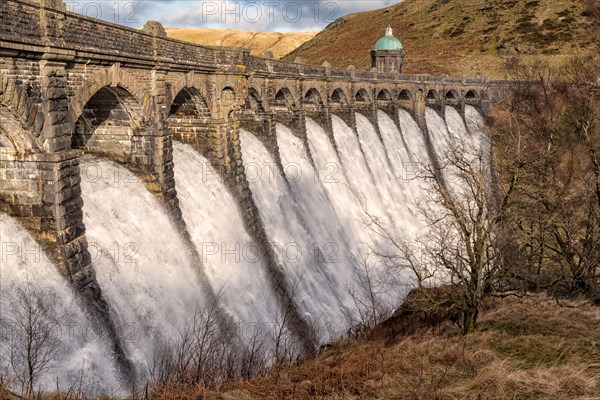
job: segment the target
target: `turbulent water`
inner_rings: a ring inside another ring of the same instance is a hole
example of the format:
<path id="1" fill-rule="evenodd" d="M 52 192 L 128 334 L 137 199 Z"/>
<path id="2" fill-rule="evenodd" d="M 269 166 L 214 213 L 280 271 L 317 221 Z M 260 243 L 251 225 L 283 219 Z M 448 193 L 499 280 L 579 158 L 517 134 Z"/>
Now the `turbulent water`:
<path id="1" fill-rule="evenodd" d="M 194 262 L 190 251 L 171 222 L 165 210 L 139 179 L 118 164 L 86 156 L 82 163 L 82 196 L 84 200 L 84 222 L 87 228 L 86 233 L 99 283 L 105 299 L 111 307 L 127 353 L 139 372 L 143 371 L 161 344 L 176 336 L 196 310 L 202 309 L 206 304 L 207 299 L 200 280 L 202 276 Z"/>
<path id="2" fill-rule="evenodd" d="M 50 359 L 46 369 L 42 370 L 34 388 L 58 388 L 65 391 L 81 381 L 84 391 L 88 393 L 109 392 L 120 385 L 115 364 L 106 341 L 97 336 L 80 305 L 81 300 L 73 293 L 69 285 L 29 233 L 12 218 L 0 213 L 0 363 L 1 373 L 13 378 L 4 379 L 4 384 L 10 388 L 21 390 L 21 384 L 15 376 L 26 376 L 25 364 L 28 342 L 31 339 L 41 358 Z M 10 364 L 19 365 L 15 371 Z M 45 335 L 47 340 L 40 339 Z"/>
<path id="3" fill-rule="evenodd" d="M 452 107 L 445 108 L 445 120 L 434 110 L 426 108 L 427 138 L 409 113 L 400 109 L 396 120 L 380 110 L 377 115 L 378 123 L 375 127 L 364 115 L 356 114 L 356 132 L 341 119 L 333 115 L 331 137 L 313 120 L 306 118 L 306 142 L 282 125 L 276 127 L 279 158 L 274 157 L 253 133 L 241 130 L 242 156 L 248 181 L 279 272 L 299 314 L 313 326 L 321 326 L 320 341 L 333 339 L 364 317 L 356 300 L 364 295 L 365 266 L 373 264 L 384 274 L 389 274 L 380 257 L 394 250 L 384 237 L 387 232 L 404 241 L 411 241 L 427 229 L 419 210 L 430 191 L 425 175 L 431 162 L 427 145 L 431 143 L 437 164 L 442 166 L 458 145 L 487 166 L 491 149 L 483 119 L 476 109 L 467 105 L 464 118 Z M 238 324 L 269 327 L 281 321 L 283 309 L 273 273 L 244 224 L 240 206 L 211 163 L 189 145 L 174 142 L 175 186 L 190 241 L 172 223 L 164 207 L 139 179 L 117 164 L 88 156 L 81 161 L 84 223 L 97 278 L 125 351 L 141 379 L 150 359 L 163 344 L 177 335 L 195 313 L 216 299 L 220 310 Z M 66 386 L 77 380 L 83 370 L 87 387 L 100 391 L 114 389 L 120 384 L 108 344 L 101 340 L 87 340 L 92 328 L 65 280 L 48 260 L 31 260 L 32 254 L 42 254 L 34 239 L 12 218 L 0 215 L 2 258 L 0 286 L 2 333 L 0 368 L 9 369 L 10 341 L 18 304 L 18 289 L 25 287 L 41 293 L 51 293 L 42 312 L 46 321 L 58 321 L 62 329 L 56 345 L 60 349 L 40 382 L 43 388 L 54 389 L 57 377 Z M 401 300 L 403 292 L 397 288 L 381 295 L 394 307 Z M 401 283 L 411 281 L 408 275 L 398 274 Z M 76 327 L 67 332 L 65 326 Z"/>
<path id="4" fill-rule="evenodd" d="M 203 267 L 214 292 L 221 297 L 220 304 L 241 326 L 256 325 L 265 328 L 276 320 L 279 309 L 276 296 L 270 282 L 266 265 L 250 236 L 245 230 L 241 214 L 235 200 L 209 161 L 194 150 L 191 146 L 175 142 L 174 147 L 175 176 L 182 213 L 193 241 L 202 259 Z"/>

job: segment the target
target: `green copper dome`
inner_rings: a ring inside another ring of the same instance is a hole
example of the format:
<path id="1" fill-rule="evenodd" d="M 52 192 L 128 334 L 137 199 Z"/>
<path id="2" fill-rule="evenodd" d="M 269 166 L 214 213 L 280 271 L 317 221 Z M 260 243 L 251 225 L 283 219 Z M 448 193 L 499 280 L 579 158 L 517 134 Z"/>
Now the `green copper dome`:
<path id="1" fill-rule="evenodd" d="M 403 50 L 403 45 L 399 40 L 393 36 L 393 32 L 391 26 L 387 26 L 386 35 L 377 41 L 375 45 L 374 50 L 383 50 L 387 51 L 394 50 Z"/>

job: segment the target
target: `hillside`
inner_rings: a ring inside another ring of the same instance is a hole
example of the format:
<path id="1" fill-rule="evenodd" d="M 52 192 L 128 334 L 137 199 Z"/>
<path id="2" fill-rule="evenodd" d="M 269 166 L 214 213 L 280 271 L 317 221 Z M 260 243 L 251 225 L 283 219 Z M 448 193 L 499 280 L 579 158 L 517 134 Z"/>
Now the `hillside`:
<path id="1" fill-rule="evenodd" d="M 595 0 L 407 0 L 389 8 L 347 15 L 335 21 L 314 38 L 285 57 L 291 61 L 301 56 L 306 63 L 321 65 L 326 59 L 335 67 L 346 67 L 351 64 L 360 69 L 370 69 L 370 50 L 379 37 L 383 35 L 390 18 L 396 36 L 403 42 L 406 52 L 404 73 L 458 74 L 502 76 L 503 60 L 512 54 L 519 54 L 525 58 L 541 55 L 552 63 L 563 60 L 570 55 L 578 53 L 588 53 L 600 50 L 600 2 Z"/>
<path id="2" fill-rule="evenodd" d="M 267 51 L 271 51 L 276 58 L 279 58 L 295 49 L 308 40 L 313 38 L 317 32 L 314 31 L 281 33 L 277 32 L 253 32 L 240 30 L 230 29 L 190 28 L 166 28 L 168 37 L 204 45 L 210 45 L 231 46 L 249 48 L 252 55 L 261 55 Z"/>
<path id="3" fill-rule="evenodd" d="M 269 375 L 244 381 L 225 382 L 220 389 L 214 391 L 195 389 L 179 391 L 168 388 L 158 391 L 153 398 L 258 399 L 433 399 L 481 399 L 492 400 L 525 399 L 600 399 L 600 315 L 598 308 L 582 301 L 565 301 L 560 305 L 552 298 L 538 293 L 522 299 L 510 298 L 489 302 L 480 319 L 479 331 L 466 337 L 461 335 L 456 327 L 448 323 L 437 329 L 434 335 L 430 330 L 391 340 L 343 340 L 328 347 L 317 357 L 294 366 L 272 371 Z"/>

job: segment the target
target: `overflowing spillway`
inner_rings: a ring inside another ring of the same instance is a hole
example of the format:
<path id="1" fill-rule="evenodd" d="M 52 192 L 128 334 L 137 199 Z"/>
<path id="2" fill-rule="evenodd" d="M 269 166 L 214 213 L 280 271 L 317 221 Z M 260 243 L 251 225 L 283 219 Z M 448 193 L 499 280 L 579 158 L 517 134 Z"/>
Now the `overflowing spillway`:
<path id="1" fill-rule="evenodd" d="M 282 303 L 281 288 L 288 294 L 298 315 L 319 332 L 318 340 L 324 343 L 346 333 L 348 328 L 364 319 L 365 273 L 382 275 L 396 286 L 377 293 L 391 309 L 399 304 L 405 291 L 398 283 L 410 284 L 411 276 L 402 271 L 390 272 L 385 257 L 391 249 L 387 234 L 401 241 L 413 241 L 428 229 L 421 212 L 430 190 L 425 176 L 447 161 L 458 147 L 488 164 L 491 149 L 483 119 L 475 108 L 467 106 L 464 117 L 452 107 L 445 108 L 445 119 L 431 108 L 425 108 L 428 131 L 423 133 L 408 111 L 401 110 L 393 117 L 379 110 L 376 124 L 364 115 L 356 113 L 356 130 L 334 114 L 330 133 L 312 119 L 306 118 L 306 136 L 279 124 L 276 128 L 276 154 L 252 132 L 241 130 L 241 147 L 246 176 L 259 215 L 254 216 L 266 235 L 270 254 L 263 253 L 232 188 L 226 185 L 220 172 L 191 145 L 174 142 L 173 151 L 176 191 L 185 226 L 176 226 L 158 197 L 124 167 L 104 159 L 86 156 L 81 160 L 83 219 L 96 276 L 124 351 L 140 379 L 144 379 L 147 365 L 164 344 L 176 337 L 197 312 L 216 301 L 222 317 L 235 322 L 239 328 L 236 346 L 248 339 L 243 333 L 248 326 L 261 327 L 266 332 L 281 323 L 286 308 Z M 77 298 L 52 262 L 43 259 L 32 262 L 29 252 L 44 254 L 17 220 L 0 214 L 2 321 L 0 368 L 9 369 L 10 328 L 19 314 L 16 299 L 22 286 L 41 292 L 51 291 L 53 304 L 43 308 L 44 318 L 86 333 L 94 331 Z M 66 386 L 76 381 L 83 370 L 89 387 L 97 391 L 109 391 L 121 385 L 111 347 L 105 339 L 90 341 L 81 333 L 67 339 L 63 331 L 57 343 L 62 349 L 42 376 L 40 387 L 54 388 L 57 376 Z M 451 181 L 453 170 L 444 171 L 445 180 Z"/>
<path id="2" fill-rule="evenodd" d="M 82 196 L 84 200 L 84 222 L 87 228 L 86 234 L 97 276 L 104 298 L 110 306 L 126 352 L 139 373 L 143 371 L 159 347 L 175 337 L 194 313 L 205 306 L 208 299 L 201 283 L 202 276 L 194 262 L 191 251 L 184 242 L 155 196 L 149 192 L 141 181 L 122 166 L 105 160 L 85 156 L 82 162 Z"/>
<path id="3" fill-rule="evenodd" d="M 5 377 L 3 383 L 9 387 L 21 387 L 29 375 L 26 366 L 30 360 L 47 360 L 47 363 L 31 362 L 40 373 L 34 389 L 49 388 L 67 390 L 80 380 L 86 394 L 108 393 L 120 385 L 115 361 L 111 352 L 109 343 L 94 330 L 81 306 L 81 301 L 29 233 L 12 218 L 0 213 L 0 312 L 0 368 L 2 374 L 12 378 L 12 382 Z"/>
<path id="4" fill-rule="evenodd" d="M 266 261 L 245 229 L 241 214 L 235 200 L 209 161 L 194 150 L 192 146 L 176 142 L 174 146 L 175 176 L 180 204 L 189 232 L 202 260 L 202 264 L 214 293 L 220 297 L 220 304 L 231 317 L 242 326 L 250 324 L 266 328 L 277 320 L 279 309 L 277 298 L 268 276 Z"/>

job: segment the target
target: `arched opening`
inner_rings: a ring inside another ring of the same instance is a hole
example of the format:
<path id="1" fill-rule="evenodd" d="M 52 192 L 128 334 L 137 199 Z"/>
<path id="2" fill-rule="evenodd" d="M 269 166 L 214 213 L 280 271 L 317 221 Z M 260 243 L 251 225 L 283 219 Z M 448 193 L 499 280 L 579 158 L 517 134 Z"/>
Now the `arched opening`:
<path id="1" fill-rule="evenodd" d="M 387 101 L 391 100 L 391 96 L 390 92 L 386 89 L 381 89 L 377 95 L 377 100 L 380 101 Z"/>
<path id="2" fill-rule="evenodd" d="M 432 89 L 427 92 L 426 99 L 429 100 L 437 100 L 438 96 L 436 91 Z"/>
<path id="3" fill-rule="evenodd" d="M 355 101 L 358 102 L 367 102 L 368 100 L 368 92 L 364 89 L 359 89 L 356 94 L 355 97 Z"/>
<path id="4" fill-rule="evenodd" d="M 313 105 L 317 106 L 318 105 L 322 105 L 323 103 L 320 93 L 314 88 L 310 88 L 306 93 L 303 99 L 303 104 Z"/>
<path id="5" fill-rule="evenodd" d="M 170 131 L 174 139 L 186 142 L 190 141 L 194 141 L 205 132 L 210 121 L 210 112 L 206 101 L 199 91 L 194 88 L 184 88 L 176 96 L 171 106 L 167 122 Z"/>
<path id="6" fill-rule="evenodd" d="M 471 90 L 470 90 L 466 93 L 465 98 L 469 100 L 477 99 L 478 97 L 477 93 L 475 91 Z"/>
<path id="7" fill-rule="evenodd" d="M 345 93 L 340 89 L 339 88 L 334 90 L 330 98 L 332 103 L 346 103 L 347 101 Z"/>
<path id="8" fill-rule="evenodd" d="M 412 98 L 411 92 L 409 90 L 405 89 L 401 90 L 398 96 L 398 99 L 401 100 L 411 100 Z"/>
<path id="9" fill-rule="evenodd" d="M 265 111 L 262 102 L 259 92 L 254 88 L 248 88 L 248 94 L 245 100 L 244 109 L 247 110 L 251 110 L 257 113 L 262 113 Z"/>
<path id="10" fill-rule="evenodd" d="M 448 90 L 450 91 L 446 92 L 445 98 L 448 100 L 456 100 L 459 98 L 458 93 L 454 90 Z"/>
<path id="11" fill-rule="evenodd" d="M 71 139 L 71 147 L 85 149 L 92 152 L 109 153 L 119 156 L 127 154 L 132 145 L 132 141 L 139 126 L 137 120 L 141 114 L 141 109 L 138 102 L 132 94 L 122 87 L 111 87 L 105 86 L 99 90 L 88 100 L 75 124 Z"/>
<path id="12" fill-rule="evenodd" d="M 234 89 L 230 87 L 224 87 L 221 93 L 221 98 L 222 104 L 227 106 L 235 104 L 236 100 L 236 94 Z"/>
<path id="13" fill-rule="evenodd" d="M 291 92 L 288 88 L 285 87 L 278 90 L 275 96 L 274 107 L 284 107 L 290 109 L 295 109 L 295 101 Z"/>

